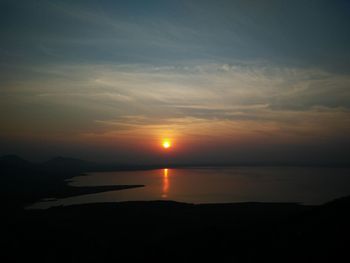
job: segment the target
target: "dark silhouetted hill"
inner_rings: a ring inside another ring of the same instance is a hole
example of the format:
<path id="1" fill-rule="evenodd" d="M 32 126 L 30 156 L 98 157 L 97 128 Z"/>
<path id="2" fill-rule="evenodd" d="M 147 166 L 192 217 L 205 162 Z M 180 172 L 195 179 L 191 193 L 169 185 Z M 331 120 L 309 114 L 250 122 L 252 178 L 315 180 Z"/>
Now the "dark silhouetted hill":
<path id="1" fill-rule="evenodd" d="M 99 167 L 101 166 L 95 163 L 82 160 L 73 158 L 63 157 L 56 157 L 52 159 L 43 163 L 42 165 L 46 168 L 55 170 L 59 170 L 80 171 L 90 171 Z"/>
<path id="2" fill-rule="evenodd" d="M 0 168 L 1 170 L 16 169 L 25 169 L 32 168 L 33 164 L 27 161 L 16 155 L 5 155 L 0 157 Z"/>

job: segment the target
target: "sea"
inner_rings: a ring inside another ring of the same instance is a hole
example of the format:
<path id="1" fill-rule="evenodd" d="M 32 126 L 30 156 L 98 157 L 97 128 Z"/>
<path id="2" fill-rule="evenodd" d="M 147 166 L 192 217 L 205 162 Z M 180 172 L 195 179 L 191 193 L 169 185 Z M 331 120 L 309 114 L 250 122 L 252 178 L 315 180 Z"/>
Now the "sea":
<path id="1" fill-rule="evenodd" d="M 94 172 L 74 177 L 67 181 L 70 186 L 77 187 L 113 185 L 145 185 L 142 187 L 75 196 L 67 198 L 43 200 L 30 206 L 30 208 L 41 209 L 58 206 L 64 206 L 76 204 L 135 201 L 166 200 L 196 204 L 211 203 L 262 202 L 290 202 L 311 205 L 319 205 L 340 197 L 350 195 L 350 168 L 318 167 L 192 167 L 190 168 L 166 168 L 150 170 L 103 172 Z"/>

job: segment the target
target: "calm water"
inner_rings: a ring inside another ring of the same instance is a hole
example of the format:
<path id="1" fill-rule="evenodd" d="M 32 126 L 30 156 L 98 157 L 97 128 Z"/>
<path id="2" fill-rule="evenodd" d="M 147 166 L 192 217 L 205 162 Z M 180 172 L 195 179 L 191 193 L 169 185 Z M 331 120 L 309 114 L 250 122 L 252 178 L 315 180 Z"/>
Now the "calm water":
<path id="1" fill-rule="evenodd" d="M 320 204 L 345 195 L 350 195 L 350 169 L 336 168 L 254 167 L 232 168 L 201 168 L 179 169 L 162 169 L 142 171 L 105 172 L 91 173 L 85 176 L 78 176 L 69 181 L 69 185 L 76 186 L 125 185 L 142 184 L 146 187 L 78 196 L 69 198 L 41 202 L 33 205 L 32 208 L 44 208 L 61 205 L 102 202 L 115 202 L 135 200 L 172 200 L 191 203 L 214 203 L 255 201 L 264 202 L 298 202 L 306 204 Z"/>

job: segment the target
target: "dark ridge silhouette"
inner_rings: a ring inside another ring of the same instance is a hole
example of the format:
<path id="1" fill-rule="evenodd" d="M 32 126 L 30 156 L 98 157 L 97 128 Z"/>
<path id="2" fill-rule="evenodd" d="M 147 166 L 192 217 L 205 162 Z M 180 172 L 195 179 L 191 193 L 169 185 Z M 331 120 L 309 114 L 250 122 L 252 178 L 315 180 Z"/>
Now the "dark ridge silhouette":
<path id="1" fill-rule="evenodd" d="M 29 162 L 16 155 L 5 155 L 0 157 L 0 168 L 1 170 L 10 169 L 29 169 L 32 164 Z"/>
<path id="2" fill-rule="evenodd" d="M 99 165 L 97 164 L 92 162 L 84 161 L 79 159 L 64 157 L 56 157 L 52 159 L 47 161 L 42 164 L 45 167 L 49 169 L 61 170 L 80 171 L 90 171 L 94 169 Z"/>
<path id="3" fill-rule="evenodd" d="M 346 197 L 341 197 L 336 199 L 329 202 L 324 205 L 326 207 L 332 208 L 333 207 L 349 207 L 350 205 L 350 196 L 344 196 Z"/>
<path id="4" fill-rule="evenodd" d="M 12 154 L 8 155 L 5 155 L 0 157 L 0 162 L 3 164 L 7 163 L 8 164 L 25 164 L 29 163 L 29 162 L 16 155 Z"/>

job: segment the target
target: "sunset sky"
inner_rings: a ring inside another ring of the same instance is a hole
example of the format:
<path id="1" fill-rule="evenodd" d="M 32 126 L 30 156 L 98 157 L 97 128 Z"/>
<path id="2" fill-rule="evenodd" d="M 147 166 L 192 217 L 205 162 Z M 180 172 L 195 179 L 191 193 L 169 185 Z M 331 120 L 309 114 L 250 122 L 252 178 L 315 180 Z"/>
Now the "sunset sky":
<path id="1" fill-rule="evenodd" d="M 32 160 L 44 160 L 57 155 L 70 156 L 90 160 L 126 163 L 156 163 L 165 159 L 175 163 L 299 162 L 350 162 L 350 1 L 341 0 L 337 1 L 198 1 L 187 0 L 171 1 L 76 1 L 12 0 L 0 2 L 0 154 L 15 153 Z M 164 138 L 171 140 L 171 147 L 165 150 L 161 144 Z"/>

